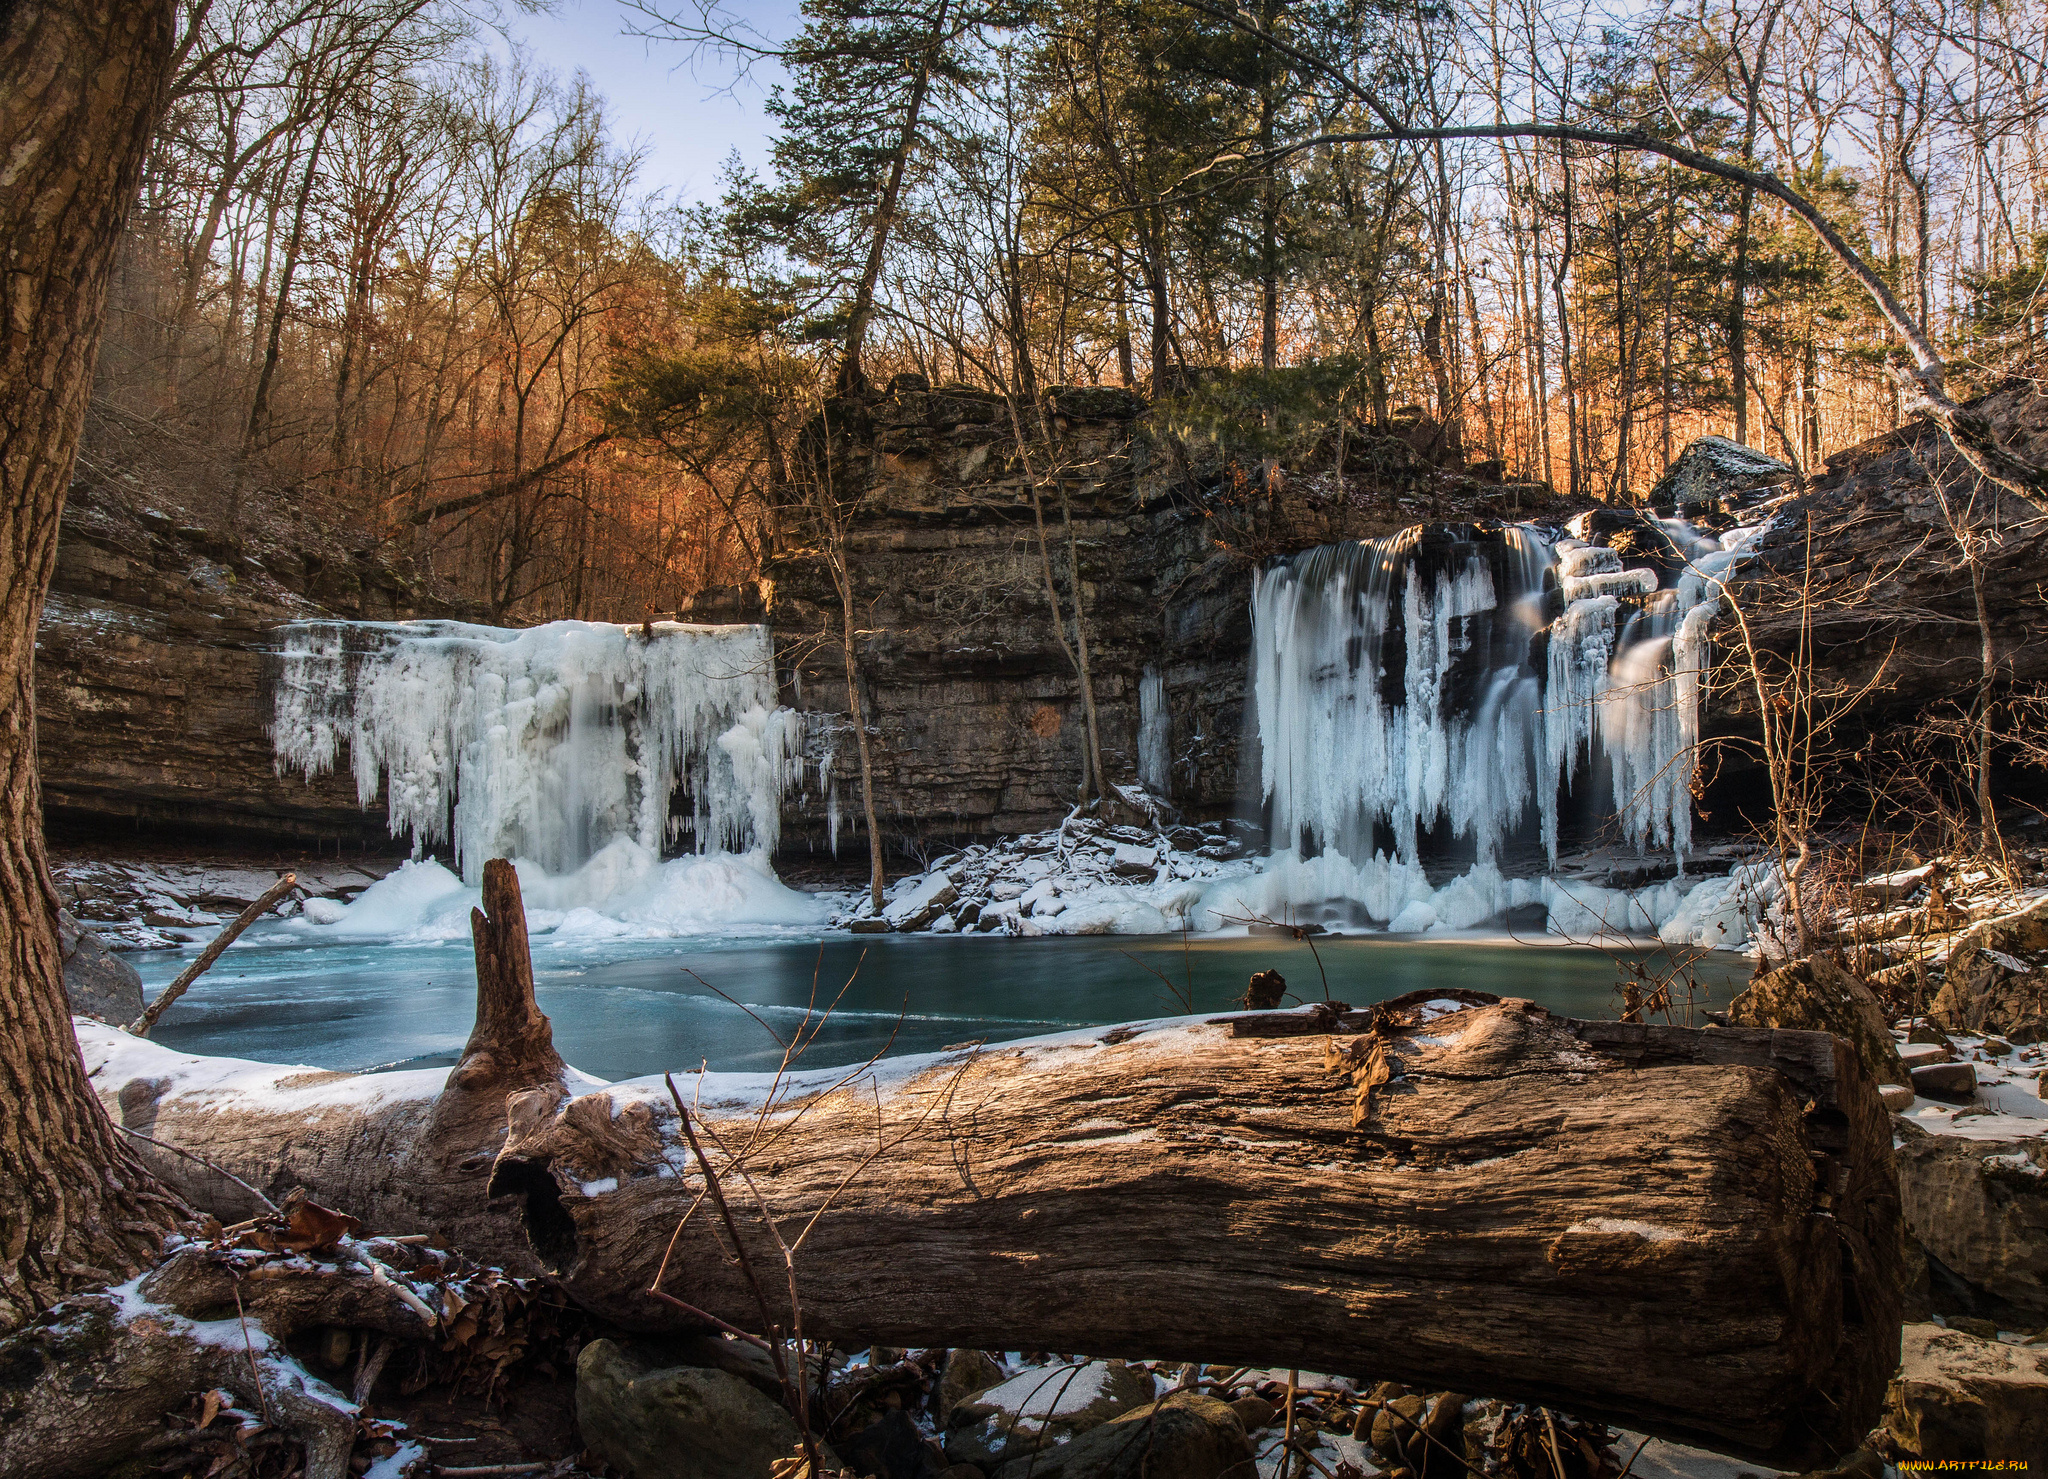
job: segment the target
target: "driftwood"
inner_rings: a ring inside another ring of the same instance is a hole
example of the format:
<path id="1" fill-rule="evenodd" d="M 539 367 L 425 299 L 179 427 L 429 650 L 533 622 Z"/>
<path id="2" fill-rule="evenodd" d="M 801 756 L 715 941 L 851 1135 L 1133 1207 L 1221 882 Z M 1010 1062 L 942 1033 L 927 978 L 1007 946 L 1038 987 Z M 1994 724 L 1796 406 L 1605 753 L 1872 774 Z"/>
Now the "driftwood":
<path id="1" fill-rule="evenodd" d="M 760 1208 L 796 1239 L 805 1333 L 846 1343 L 1048 1349 L 1359 1373 L 1547 1403 L 1794 1468 L 1853 1449 L 1873 1422 L 1899 1347 L 1899 1222 L 1889 1118 L 1849 1052 L 1825 1034 L 1572 1022 L 1518 1000 L 1435 1010 L 1406 999 L 1363 1013 L 1335 1007 L 1206 1022 L 1181 1019 L 880 1065 L 837 1087 L 813 1074 L 773 1103 L 680 1079 L 757 1269 L 779 1263 Z M 492 1190 L 522 1199 L 529 1238 L 577 1300 L 624 1325 L 649 1331 L 689 1324 L 651 1285 L 734 1324 L 759 1325 L 757 1297 L 731 1256 L 664 1090 L 642 1081 L 574 1099 L 549 1088 L 516 1095 Z M 786 1328 L 794 1314 L 769 1280 L 770 1314 Z"/>
<path id="2" fill-rule="evenodd" d="M 257 899 L 249 904 L 202 952 L 190 965 L 175 978 L 127 1029 L 136 1035 L 146 1037 L 163 1015 L 184 993 L 255 920 L 265 914 L 296 886 L 296 875 L 287 871 Z"/>
<path id="3" fill-rule="evenodd" d="M 596 1083 L 567 1069 L 552 1046 L 550 1026 L 535 1002 L 523 909 L 515 871 L 505 860 L 492 860 L 485 869 L 482 910 L 471 912 L 479 965 L 476 1024 L 455 1069 L 360 1075 L 190 1057 L 83 1023 L 78 1031 L 94 1086 L 115 1122 L 137 1134 L 141 1159 L 192 1204 L 231 1219 L 261 1210 L 249 1187 L 276 1201 L 297 1185 L 391 1234 L 432 1233 L 447 1246 L 530 1272 L 535 1260 L 505 1218 L 491 1209 L 484 1194 L 493 1162 L 505 1138 L 507 1096 L 545 1085 L 558 1095 Z"/>

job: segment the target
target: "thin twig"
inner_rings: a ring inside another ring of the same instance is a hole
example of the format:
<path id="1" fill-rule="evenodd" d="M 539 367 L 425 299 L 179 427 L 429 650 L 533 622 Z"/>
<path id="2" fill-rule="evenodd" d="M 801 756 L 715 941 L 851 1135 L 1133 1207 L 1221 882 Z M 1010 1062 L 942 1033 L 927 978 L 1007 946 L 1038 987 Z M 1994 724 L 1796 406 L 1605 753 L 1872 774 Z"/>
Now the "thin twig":
<path id="1" fill-rule="evenodd" d="M 239 1325 L 245 1341 L 245 1349 L 265 1424 L 269 1424 L 272 1420 L 252 1341 L 247 1327 L 246 1316 L 240 1291 L 240 1280 L 238 1276 L 232 1283 L 236 1301 Z"/>
<path id="2" fill-rule="evenodd" d="M 116 1124 L 116 1128 L 133 1137 L 155 1147 L 192 1160 L 215 1172 L 248 1192 L 272 1215 L 279 1214 L 280 1208 L 255 1187 L 205 1156 L 181 1147 L 157 1140 L 127 1126 Z"/>

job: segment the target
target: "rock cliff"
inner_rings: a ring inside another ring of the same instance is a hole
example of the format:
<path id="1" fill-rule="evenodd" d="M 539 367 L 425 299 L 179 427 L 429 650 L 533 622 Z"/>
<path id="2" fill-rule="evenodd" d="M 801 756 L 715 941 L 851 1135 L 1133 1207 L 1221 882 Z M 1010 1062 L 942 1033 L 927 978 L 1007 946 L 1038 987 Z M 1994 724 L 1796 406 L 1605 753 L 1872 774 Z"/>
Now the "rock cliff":
<path id="1" fill-rule="evenodd" d="M 1416 522 L 1532 518 L 1559 523 L 1581 511 L 1539 487 L 1492 482 L 1427 461 L 1421 424 L 1327 442 L 1276 477 L 1147 433 L 1138 399 L 1111 387 L 1055 388 L 1047 402 L 1059 440 L 1058 492 L 1042 498 L 1046 552 L 1003 400 L 901 376 L 884 392 L 833 409 L 850 451 L 844 471 L 858 500 L 849 560 L 858 595 L 861 667 L 875 737 L 879 809 L 894 867 L 968 841 L 1052 826 L 1070 806 L 1082 769 L 1080 686 L 1054 635 L 1041 564 L 1048 556 L 1065 602 L 1068 541 L 1079 562 L 1106 763 L 1115 776 L 1136 773 L 1141 681 L 1150 668 L 1164 681 L 1170 799 L 1193 819 L 1221 817 L 1240 805 L 1250 576 L 1263 560 L 1334 540 L 1382 536 Z M 153 503 L 148 488 L 104 477 L 75 489 L 38 649 L 39 730 L 47 811 L 54 828 L 99 839 L 118 829 L 392 848 L 381 808 L 360 809 L 346 774 L 307 783 L 274 774 L 267 729 L 275 626 L 298 617 L 471 616 L 409 578 L 371 539 L 273 515 L 225 535 Z M 1781 571 L 1803 559 L 1809 532 L 1838 599 L 1818 616 L 1824 668 L 1847 681 L 1886 669 L 1864 717 L 1872 730 L 1974 689 L 1980 648 L 1969 577 L 1945 518 L 1972 490 L 1931 428 L 1918 423 L 1841 453 L 1784 504 L 1762 552 Z M 836 630 L 837 598 L 819 552 L 787 542 L 773 549 L 760 586 L 702 593 L 684 619 L 770 621 L 777 635 L 785 701 L 816 716 L 804 784 L 787 806 L 781 866 L 799 876 L 860 869 L 858 776 Z M 2048 680 L 2048 607 L 2037 590 L 2048 531 L 1980 495 L 2002 532 L 1982 561 L 2001 675 L 2021 683 Z M 2001 434 L 2048 458 L 2048 397 L 2015 386 L 1985 402 Z M 1721 733 L 1743 729 L 1745 694 L 1716 702 Z"/>
<path id="2" fill-rule="evenodd" d="M 878 813 L 894 854 L 922 858 L 960 842 L 1053 826 L 1071 807 L 1081 778 L 1084 724 L 1079 683 L 1054 634 L 1028 474 L 1017 455 L 1004 401 L 980 392 L 899 377 L 883 397 L 837 409 L 853 451 L 848 474 L 860 491 L 849 560 L 863 615 L 862 674 L 876 741 Z M 1191 464 L 1141 431 L 1142 402 L 1120 389 L 1081 386 L 1048 392 L 1059 449 L 1059 492 L 1041 495 L 1047 552 L 1063 602 L 1067 601 L 1068 537 L 1079 560 L 1105 764 L 1114 778 L 1136 775 L 1141 677 L 1151 667 L 1165 680 L 1170 799 L 1191 817 L 1220 817 L 1239 805 L 1251 575 L 1263 559 L 1334 540 L 1378 537 L 1425 519 L 1565 517 L 1575 510 L 1539 487 L 1485 482 L 1425 461 L 1401 435 L 1364 436 L 1317 449 L 1308 468 L 1261 488 L 1250 470 L 1215 458 Z M 858 779 L 840 649 L 822 635 L 837 628 L 837 597 L 817 552 L 785 547 L 770 565 L 766 609 L 785 654 L 791 702 L 821 717 L 823 736 L 805 791 L 786 817 L 784 850 L 792 867 L 828 855 L 828 789 L 836 786 L 843 834 L 858 817 Z M 860 862 L 864 850 L 841 835 L 840 858 Z M 737 620 L 744 607 L 705 613 Z"/>
<path id="3" fill-rule="evenodd" d="M 234 533 L 204 528 L 156 505 L 147 488 L 86 480 L 75 486 L 63 520 L 58 562 L 39 633 L 36 660 L 39 753 L 46 815 L 53 832 L 95 839 L 148 830 L 190 835 L 390 847 L 381 807 L 362 810 L 349 777 L 331 774 L 310 785 L 273 770 L 269 736 L 274 631 L 283 621 L 323 614 L 374 619 L 463 614 L 422 592 L 364 536 L 351 541 L 314 522 L 252 516 Z"/>

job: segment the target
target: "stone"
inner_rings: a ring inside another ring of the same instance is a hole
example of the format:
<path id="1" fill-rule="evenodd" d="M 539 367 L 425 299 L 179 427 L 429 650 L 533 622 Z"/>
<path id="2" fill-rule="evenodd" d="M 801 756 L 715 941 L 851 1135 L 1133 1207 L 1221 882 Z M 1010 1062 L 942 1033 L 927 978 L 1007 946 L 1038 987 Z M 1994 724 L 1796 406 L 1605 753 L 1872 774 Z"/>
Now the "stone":
<path id="1" fill-rule="evenodd" d="M 1933 1024 L 1921 1019 L 1914 1022 L 1907 1035 L 1907 1043 L 1938 1046 L 1952 1052 L 1953 1045 L 1948 1036 Z"/>
<path id="2" fill-rule="evenodd" d="M 994 1479 L 1151 1479 L 1157 1475 L 1176 1479 L 1222 1479 L 1251 1473 L 1253 1447 L 1237 1414 L 1220 1400 L 1190 1392 L 1178 1392 L 1093 1428 L 1065 1444 L 1011 1461 L 995 1472 Z"/>
<path id="3" fill-rule="evenodd" d="M 907 1412 L 897 1409 L 885 1414 L 843 1444 L 843 1459 L 855 1474 L 880 1479 L 923 1479 L 942 1465 L 932 1462 L 931 1444 Z"/>
<path id="4" fill-rule="evenodd" d="M 1994 1299 L 2037 1316 L 2048 1316 L 2048 1139 L 1990 1141 L 1906 1131 L 1895 1151 L 1903 1216 L 1912 1235 L 1947 1270 Z"/>
<path id="5" fill-rule="evenodd" d="M 1233 1401 L 1228 1404 L 1237 1415 L 1245 1429 L 1249 1432 L 1264 1428 L 1274 1421 L 1278 1410 L 1274 1404 L 1256 1396 L 1247 1396 Z"/>
<path id="6" fill-rule="evenodd" d="M 892 931 L 894 927 L 888 920 L 881 918 L 864 918 L 851 921 L 847 927 L 851 933 L 887 933 Z"/>
<path id="7" fill-rule="evenodd" d="M 1897 1112 L 1910 1108 L 1916 1097 L 1914 1089 L 1910 1086 L 1887 1084 L 1879 1085 L 1880 1098 L 1888 1111 Z"/>
<path id="8" fill-rule="evenodd" d="M 1886 1428 L 1904 1454 L 1931 1460 L 1979 1459 L 2022 1460 L 2036 1473 L 2048 1466 L 2048 1352 L 2034 1347 L 2018 1347 L 1930 1324 L 1908 1324 L 1902 1331 L 1902 1365 L 1887 1394 Z"/>
<path id="9" fill-rule="evenodd" d="M 1878 999 L 1868 986 L 1823 955 L 1787 964 L 1754 980 L 1728 1007 L 1728 1020 L 1737 1025 L 1830 1032 L 1848 1042 L 1872 1082 L 1905 1084 L 1909 1081 Z"/>
<path id="10" fill-rule="evenodd" d="M 134 968 L 107 948 L 95 932 L 80 925 L 68 912 L 60 909 L 58 919 L 64 986 L 72 1014 L 87 1016 L 115 1026 L 125 1026 L 140 1016 L 145 1008 L 143 983 Z"/>
<path id="11" fill-rule="evenodd" d="M 585 1446 L 632 1479 L 768 1479 L 772 1465 L 795 1452 L 801 1439 L 789 1413 L 745 1379 L 723 1370 L 668 1364 L 672 1357 L 664 1347 L 599 1339 L 584 1346 L 577 1362 L 576 1415 Z"/>
<path id="12" fill-rule="evenodd" d="M 1685 448 L 1652 489 L 1647 502 L 1656 505 L 1672 505 L 1683 509 L 1709 505 L 1790 481 L 1797 471 L 1786 462 L 1725 437 L 1711 435 L 1697 438 Z"/>
<path id="13" fill-rule="evenodd" d="M 1975 1095 L 1977 1082 L 1974 1069 L 1969 1063 L 1937 1063 L 1916 1064 L 1911 1070 L 1912 1087 L 1917 1094 L 1952 1101 L 1967 1101 Z"/>
<path id="14" fill-rule="evenodd" d="M 1155 1394 L 1150 1376 L 1133 1371 L 1121 1360 L 1033 1366 L 956 1406 L 949 1414 L 944 1449 L 950 1461 L 972 1463 L 992 1473 L 1013 1460 L 1070 1439 L 1135 1408 L 1150 1404 Z"/>
<path id="15" fill-rule="evenodd" d="M 1929 1006 L 1929 1012 L 1946 1030 L 1990 1034 L 2024 1042 L 2048 1038 L 2048 897 L 2019 912 L 1983 921 L 1964 933 L 1951 950 L 1942 986 Z"/>
<path id="16" fill-rule="evenodd" d="M 959 1404 L 971 1397 L 998 1385 L 1006 1379 L 1004 1369 L 985 1352 L 969 1349 L 955 1349 L 948 1351 L 935 1395 L 935 1418 L 942 1431 L 947 1426 L 950 1415 Z"/>

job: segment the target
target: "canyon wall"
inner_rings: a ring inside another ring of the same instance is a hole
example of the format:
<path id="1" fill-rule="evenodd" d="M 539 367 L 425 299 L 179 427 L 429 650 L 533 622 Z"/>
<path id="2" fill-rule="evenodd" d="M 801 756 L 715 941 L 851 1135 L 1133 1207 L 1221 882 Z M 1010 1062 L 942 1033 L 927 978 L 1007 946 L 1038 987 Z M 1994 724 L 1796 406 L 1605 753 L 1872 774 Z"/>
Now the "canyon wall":
<path id="1" fill-rule="evenodd" d="M 1105 763 L 1117 778 L 1135 774 L 1141 675 L 1160 672 L 1170 714 L 1170 799 L 1195 817 L 1225 816 L 1241 804 L 1250 578 L 1262 560 L 1332 540 L 1377 537 L 1418 522 L 1565 518 L 1581 510 L 1537 487 L 1486 482 L 1428 459 L 1432 428 L 1416 420 L 1320 447 L 1267 488 L 1257 470 L 1209 457 L 1192 465 L 1141 430 L 1142 402 L 1113 387 L 1057 388 L 1047 400 L 1060 448 L 1056 479 L 1041 496 L 1046 550 L 1001 399 L 900 376 L 885 393 L 832 408 L 849 446 L 845 496 L 858 498 L 850 546 L 861 669 L 875 742 L 879 813 L 894 868 L 972 837 L 1046 827 L 1066 813 L 1079 784 L 1084 727 L 1078 679 L 1054 634 L 1041 559 L 1068 602 L 1067 544 L 1079 559 Z M 103 840 L 134 833 L 392 848 L 381 807 L 361 809 L 345 773 L 310 783 L 274 773 L 268 732 L 277 625 L 300 617 L 475 617 L 410 582 L 367 534 L 343 538 L 306 520 L 254 519 L 229 536 L 154 510 L 147 492 L 112 476 L 75 489 L 38 648 L 39 733 L 47 813 L 54 828 Z M 1841 598 L 1818 615 L 1819 666 L 1848 680 L 1885 672 L 1864 713 L 1872 726 L 1907 718 L 1936 700 L 1973 693 L 1980 651 L 1969 577 L 1941 513 L 1937 482 L 1957 509 L 1971 487 L 1923 423 L 1840 453 L 1783 510 L 1763 549 L 1768 563 L 1791 569 L 1812 543 Z M 773 547 L 760 585 L 701 593 L 682 620 L 771 622 L 776 635 L 784 701 L 815 716 L 803 784 L 788 800 L 780 865 L 797 876 L 856 873 L 865 859 L 834 586 L 817 550 Z M 2048 537 L 2018 508 L 1999 508 L 2004 537 L 1981 563 L 2000 671 L 2023 682 L 2048 680 Z M 2048 398 L 2014 387 L 1985 402 L 2002 435 L 2048 459 Z M 1745 697 L 1734 691 L 1710 719 L 1723 734 L 1745 728 Z M 1730 752 L 1722 784 L 1740 783 L 1741 759 Z M 1765 635 L 1781 645 L 1797 635 L 1779 621 Z"/>

